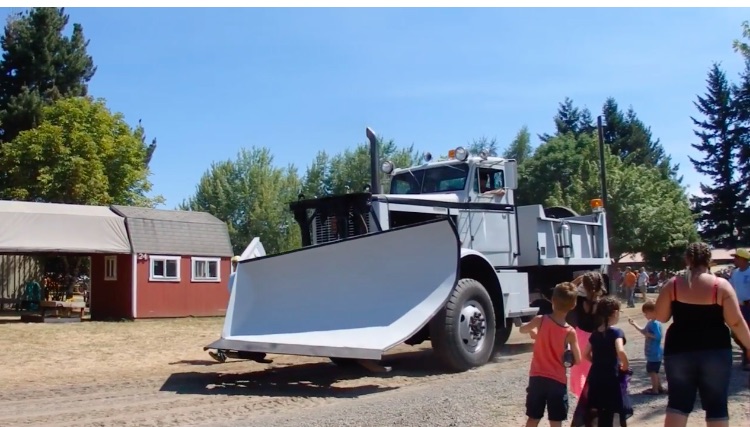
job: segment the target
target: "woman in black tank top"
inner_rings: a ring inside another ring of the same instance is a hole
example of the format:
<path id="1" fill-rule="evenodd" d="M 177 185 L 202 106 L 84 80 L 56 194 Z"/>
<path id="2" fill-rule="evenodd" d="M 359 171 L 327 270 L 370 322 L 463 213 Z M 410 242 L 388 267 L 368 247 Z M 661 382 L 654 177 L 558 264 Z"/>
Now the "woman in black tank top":
<path id="1" fill-rule="evenodd" d="M 578 296 L 575 309 L 570 312 L 566 320 L 575 327 L 578 340 L 581 345 L 585 345 L 588 341 L 592 332 L 598 327 L 598 317 L 596 313 L 596 306 L 598 301 L 604 292 L 602 275 L 597 272 L 588 272 L 574 280 L 573 283 L 582 287 L 585 292 L 585 296 Z M 576 398 L 580 398 L 584 388 L 591 362 L 583 360 L 573 366 L 570 371 L 569 390 Z"/>
<path id="2" fill-rule="evenodd" d="M 692 411 L 698 392 L 708 421 L 714 426 L 728 426 L 728 395 L 732 364 L 732 349 L 729 325 L 743 342 L 750 344 L 750 331 L 740 313 L 736 295 L 728 282 L 710 273 L 711 249 L 704 243 L 691 243 L 686 251 L 687 273 L 684 277 L 676 277 L 663 288 L 656 302 L 656 319 L 664 323 L 673 320 L 666 333 L 664 352 L 664 363 L 668 384 L 668 401 L 665 425 L 679 427 L 686 425 L 688 416 Z M 712 281 L 709 291 L 710 298 L 706 299 L 705 286 L 708 278 Z"/>

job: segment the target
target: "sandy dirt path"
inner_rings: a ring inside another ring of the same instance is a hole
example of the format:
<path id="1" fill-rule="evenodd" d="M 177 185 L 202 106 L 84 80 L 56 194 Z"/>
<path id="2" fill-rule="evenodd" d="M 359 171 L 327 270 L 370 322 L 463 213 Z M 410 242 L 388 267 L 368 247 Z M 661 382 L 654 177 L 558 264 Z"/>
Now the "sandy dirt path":
<path id="1" fill-rule="evenodd" d="M 395 373 L 384 376 L 372 376 L 364 372 L 341 369 L 330 363 L 328 359 L 273 355 L 274 364 L 268 365 L 232 360 L 223 364 L 216 363 L 202 350 L 202 346 L 216 339 L 223 319 L 180 319 L 114 323 L 87 322 L 65 325 L 8 323 L 0 324 L 0 334 L 7 344 L 0 358 L 0 426 L 176 426 L 201 425 L 219 420 L 245 419 L 268 413 L 319 406 L 342 399 L 361 396 L 434 380 L 442 375 L 426 352 L 414 347 L 402 346 L 391 352 Z"/>
<path id="2" fill-rule="evenodd" d="M 202 351 L 202 346 L 215 340 L 222 319 L 181 319 L 114 323 L 88 322 L 64 325 L 0 323 L 0 335 L 5 339 L 6 347 L 0 359 L 0 426 L 78 426 L 260 426 L 329 425 L 336 426 L 423 425 L 426 420 L 433 426 L 466 425 L 517 425 L 523 417 L 523 401 L 531 340 L 514 333 L 508 346 L 496 362 L 475 371 L 452 375 L 442 373 L 435 364 L 426 343 L 419 348 L 404 346 L 398 348 L 387 358 L 393 373 L 380 375 L 338 368 L 324 359 L 271 355 L 275 363 L 266 366 L 243 360 L 217 364 Z M 733 414 L 749 413 L 750 393 L 740 386 L 733 400 Z M 637 357 L 643 349 L 633 331 L 629 331 L 634 338 L 629 350 Z M 731 425 L 750 425 L 750 418 L 744 418 L 741 423 Z M 635 425 L 652 425 L 643 419 Z"/>

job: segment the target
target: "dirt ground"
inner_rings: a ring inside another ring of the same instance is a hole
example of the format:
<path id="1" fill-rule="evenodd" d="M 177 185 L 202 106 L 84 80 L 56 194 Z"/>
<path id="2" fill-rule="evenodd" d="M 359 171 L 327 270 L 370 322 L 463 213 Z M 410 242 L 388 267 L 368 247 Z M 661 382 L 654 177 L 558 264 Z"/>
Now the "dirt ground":
<path id="1" fill-rule="evenodd" d="M 216 363 L 202 350 L 203 346 L 217 339 L 223 318 L 159 320 L 114 323 L 86 322 L 74 324 L 23 324 L 14 319 L 0 318 L 0 334 L 6 347 L 0 355 L 0 426 L 77 426 L 143 426 L 166 427 L 211 424 L 217 420 L 238 422 L 262 415 L 275 414 L 326 405 L 350 398 L 439 381 L 449 376 L 439 370 L 430 354 L 428 342 L 419 347 L 400 346 L 386 360 L 395 369 L 391 375 L 375 375 L 337 368 L 328 359 L 270 355 L 274 362 L 270 365 L 231 360 L 223 364 Z M 530 340 L 514 333 L 509 348 L 526 355 L 531 349 Z"/>
<path id="2" fill-rule="evenodd" d="M 228 420 L 245 418 L 264 413 L 320 405 L 337 398 L 358 396 L 429 381 L 438 371 L 419 348 L 403 346 L 395 350 L 400 375 L 371 376 L 341 370 L 330 363 L 328 359 L 272 355 L 274 363 L 269 365 L 233 360 L 218 365 L 201 348 L 217 338 L 224 319 L 214 318 L 201 319 L 189 318 L 115 323 L 85 322 L 74 324 L 25 324 L 10 320 L 0 321 L 0 334 L 6 346 L 0 357 L 0 426 L 180 426 L 203 423 L 218 419 Z"/>

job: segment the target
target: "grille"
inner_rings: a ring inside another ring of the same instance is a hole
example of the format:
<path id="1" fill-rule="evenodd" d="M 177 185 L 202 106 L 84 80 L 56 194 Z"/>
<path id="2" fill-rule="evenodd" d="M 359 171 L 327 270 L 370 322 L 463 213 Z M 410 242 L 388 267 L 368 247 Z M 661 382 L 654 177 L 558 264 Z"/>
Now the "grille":
<path id="1" fill-rule="evenodd" d="M 320 215 L 315 215 L 313 219 L 313 234 L 312 238 L 313 244 L 319 244 L 339 240 L 341 234 L 343 237 L 343 233 L 338 232 L 336 222 L 334 216 L 324 217 L 322 219 Z M 350 237 L 354 236 L 355 232 L 354 221 L 359 219 L 357 216 L 353 215 L 353 207 L 349 211 L 350 215 L 347 216 L 346 221 L 347 235 Z M 370 224 L 370 214 L 365 212 L 362 216 L 369 230 Z"/>

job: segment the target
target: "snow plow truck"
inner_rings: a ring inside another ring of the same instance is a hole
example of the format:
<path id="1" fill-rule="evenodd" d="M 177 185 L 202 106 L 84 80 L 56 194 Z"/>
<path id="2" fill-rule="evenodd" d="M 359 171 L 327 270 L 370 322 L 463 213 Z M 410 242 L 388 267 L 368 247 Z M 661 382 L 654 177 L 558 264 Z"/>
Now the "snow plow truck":
<path id="1" fill-rule="evenodd" d="M 402 343 L 416 345 L 430 339 L 434 354 L 448 371 L 464 371 L 486 364 L 496 350 L 506 343 L 515 324 L 536 314 L 534 289 L 543 291 L 584 271 L 602 271 L 610 264 L 605 212 L 600 199 L 591 200 L 589 213 L 579 214 L 565 207 L 519 206 L 513 202 L 518 180 L 517 161 L 469 151 L 461 146 L 449 152 L 447 158 L 433 161 L 428 152 L 422 165 L 397 170 L 391 161 L 378 159 L 376 134 L 367 128 L 371 158 L 371 180 L 361 192 L 307 199 L 303 195 L 289 205 L 302 232 L 302 248 L 282 253 L 239 260 L 220 339 L 204 347 L 251 360 L 263 359 L 266 353 L 327 357 L 340 366 L 358 361 L 378 362 L 386 351 Z M 390 190 L 385 194 L 380 187 L 380 172 L 390 177 Z"/>

